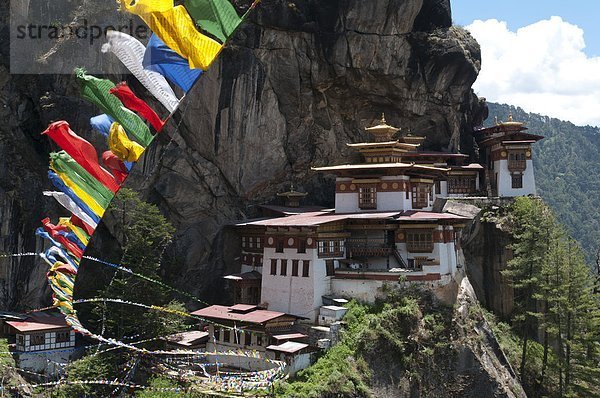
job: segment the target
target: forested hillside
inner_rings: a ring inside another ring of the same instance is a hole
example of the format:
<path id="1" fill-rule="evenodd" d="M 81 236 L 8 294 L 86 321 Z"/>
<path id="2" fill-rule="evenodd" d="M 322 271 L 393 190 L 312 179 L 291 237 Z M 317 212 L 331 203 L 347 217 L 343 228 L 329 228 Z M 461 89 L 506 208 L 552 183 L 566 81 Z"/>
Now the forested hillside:
<path id="1" fill-rule="evenodd" d="M 589 263 L 593 260 L 600 243 L 600 129 L 590 126 L 577 126 L 571 123 L 533 113 L 528 113 L 520 108 L 503 104 L 488 103 L 490 112 L 485 126 L 493 125 L 495 116 L 502 121 L 506 121 L 511 111 L 515 121 L 525 122 L 530 132 L 547 137 L 534 145 L 534 164 L 538 193 L 553 209 L 562 223 L 567 227 L 570 234 L 579 241 L 585 251 Z"/>

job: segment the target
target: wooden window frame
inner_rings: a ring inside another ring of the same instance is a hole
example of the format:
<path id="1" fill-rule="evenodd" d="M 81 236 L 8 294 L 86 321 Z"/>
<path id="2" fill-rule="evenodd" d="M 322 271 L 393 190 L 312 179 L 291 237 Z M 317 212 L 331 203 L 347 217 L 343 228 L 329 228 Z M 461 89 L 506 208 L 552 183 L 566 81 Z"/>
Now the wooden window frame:
<path id="1" fill-rule="evenodd" d="M 280 262 L 280 275 L 283 276 L 287 276 L 287 259 L 281 259 Z"/>
<path id="2" fill-rule="evenodd" d="M 293 260 L 292 261 L 292 276 L 298 277 L 299 265 L 299 260 L 295 259 Z"/>
<path id="3" fill-rule="evenodd" d="M 516 174 L 511 174 L 511 188 L 514 189 L 519 189 L 523 188 L 523 175 L 518 173 L 514 173 Z"/>
<path id="4" fill-rule="evenodd" d="M 298 241 L 298 246 L 297 253 L 306 253 L 307 245 L 306 239 L 304 238 L 299 238 Z"/>
<path id="5" fill-rule="evenodd" d="M 432 253 L 434 248 L 433 235 L 433 229 L 416 229 L 414 230 L 407 230 L 406 235 L 406 239 L 407 251 L 411 253 Z"/>
<path id="6" fill-rule="evenodd" d="M 363 186 L 359 187 L 358 192 L 358 203 L 360 209 L 377 209 L 377 190 L 375 185 L 370 186 Z"/>
<path id="7" fill-rule="evenodd" d="M 345 247 L 345 243 L 344 239 L 335 238 L 337 239 L 331 239 L 318 241 L 318 258 L 340 257 L 344 256 Z"/>
<path id="8" fill-rule="evenodd" d="M 39 346 L 44 345 L 46 344 L 46 340 L 45 333 L 38 333 L 30 335 L 30 345 L 33 346 Z M 40 340 L 41 342 L 42 343 L 38 342 L 35 341 Z"/>
<path id="9" fill-rule="evenodd" d="M 333 276 L 335 271 L 335 265 L 334 260 L 327 260 L 325 261 L 326 271 L 326 276 Z"/>
<path id="10" fill-rule="evenodd" d="M 525 150 L 509 150 L 508 155 L 508 169 L 511 171 L 524 171 L 526 168 L 526 164 L 527 158 Z"/>
<path id="11" fill-rule="evenodd" d="M 69 343 L 70 341 L 70 331 L 60 331 L 55 333 L 55 342 L 58 343 Z"/>
<path id="12" fill-rule="evenodd" d="M 424 183 L 411 183 L 412 201 L 412 208 L 417 209 L 425 208 L 429 206 L 429 198 L 431 190 L 431 185 Z"/>
<path id="13" fill-rule="evenodd" d="M 474 193 L 476 189 L 476 177 L 468 175 L 457 175 L 453 176 L 449 176 L 447 181 L 448 187 L 448 194 L 467 194 Z"/>
<path id="14" fill-rule="evenodd" d="M 271 266 L 270 275 L 277 275 L 277 259 L 271 259 Z"/>
<path id="15" fill-rule="evenodd" d="M 276 243 L 276 247 L 275 252 L 278 253 L 283 253 L 285 245 L 284 238 L 277 238 Z"/>
<path id="16" fill-rule="evenodd" d="M 303 260 L 303 264 L 302 277 L 309 277 L 310 264 L 310 260 Z"/>

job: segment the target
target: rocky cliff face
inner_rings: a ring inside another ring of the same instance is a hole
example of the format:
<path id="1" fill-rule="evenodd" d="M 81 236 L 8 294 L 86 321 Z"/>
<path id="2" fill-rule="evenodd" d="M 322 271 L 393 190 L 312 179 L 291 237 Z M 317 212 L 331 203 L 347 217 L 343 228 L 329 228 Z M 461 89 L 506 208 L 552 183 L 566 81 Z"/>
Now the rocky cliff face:
<path id="1" fill-rule="evenodd" d="M 291 182 L 310 193 L 307 202 L 331 206 L 333 195 L 331 180 L 311 172 L 309 166 L 331 164 L 353 157 L 344 144 L 366 138 L 363 128 L 378 119 L 383 111 L 389 123 L 426 135 L 425 148 L 473 153 L 471 127 L 478 102 L 470 88 L 477 75 L 480 62 L 479 46 L 463 29 L 452 26 L 448 0 L 294 1 L 264 0 L 215 65 L 187 96 L 180 112 L 141 162 L 126 185 L 144 192 L 146 197 L 158 204 L 177 229 L 173 253 L 183 259 L 177 285 L 215 302 L 223 301 L 221 274 L 236 270 L 232 246 L 222 231 L 225 224 L 254 215 L 253 205 L 268 202 Z M 17 76 L 8 74 L 7 15 L 2 4 L 0 80 L 1 115 L 0 136 L 0 225 L 0 250 L 11 253 L 39 249 L 40 243 L 32 236 L 39 219 L 48 214 L 60 214 L 40 193 L 47 186 L 45 175 L 49 143 L 38 135 L 51 120 L 64 118 L 84 137 L 92 139 L 86 119 L 97 112 L 78 98 L 71 76 Z M 35 306 L 48 299 L 43 280 L 44 267 L 30 258 L 2 262 L 0 307 Z M 100 252 L 111 248 L 94 246 L 94 250 Z M 116 82 L 121 76 L 110 76 Z"/>

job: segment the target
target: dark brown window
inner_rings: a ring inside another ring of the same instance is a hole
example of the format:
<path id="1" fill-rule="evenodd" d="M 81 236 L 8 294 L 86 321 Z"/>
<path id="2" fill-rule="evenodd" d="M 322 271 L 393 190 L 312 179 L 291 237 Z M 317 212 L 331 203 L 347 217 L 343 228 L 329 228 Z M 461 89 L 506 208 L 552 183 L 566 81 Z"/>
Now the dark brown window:
<path id="1" fill-rule="evenodd" d="M 214 328 L 214 332 L 213 335 L 214 341 L 219 341 L 220 339 L 219 332 L 220 334 L 220 329 Z"/>
<path id="2" fill-rule="evenodd" d="M 298 276 L 299 264 L 299 260 L 292 260 L 292 276 Z"/>
<path id="3" fill-rule="evenodd" d="M 287 274 L 287 260 L 285 259 L 281 259 L 280 270 L 280 275 L 282 276 L 286 276 Z"/>
<path id="4" fill-rule="evenodd" d="M 283 253 L 284 251 L 284 239 L 282 238 L 278 238 L 277 241 L 276 248 L 276 252 L 279 253 Z"/>
<path id="5" fill-rule="evenodd" d="M 223 341 L 226 342 L 230 342 L 231 340 L 231 331 L 229 330 L 223 330 Z"/>
<path id="6" fill-rule="evenodd" d="M 323 240 L 318 242 L 318 253 L 319 257 L 340 257 L 344 255 L 344 251 L 345 241 L 342 239 L 336 239 L 332 240 Z"/>
<path id="7" fill-rule="evenodd" d="M 56 340 L 55 338 L 56 343 L 62 343 L 69 342 L 70 340 L 70 333 L 69 331 L 66 331 L 62 332 L 56 332 Z"/>
<path id="8" fill-rule="evenodd" d="M 523 187 L 522 174 L 512 174 L 511 176 L 512 188 L 514 189 Z"/>
<path id="9" fill-rule="evenodd" d="M 433 230 L 415 230 L 413 231 L 407 231 L 407 250 L 410 252 L 432 253 L 433 249 Z"/>
<path id="10" fill-rule="evenodd" d="M 300 238 L 298 242 L 298 253 L 306 253 L 306 239 Z"/>
<path id="11" fill-rule="evenodd" d="M 256 333 L 256 345 L 261 346 L 262 346 L 263 342 L 263 334 L 261 333 Z"/>
<path id="12" fill-rule="evenodd" d="M 420 183 L 412 184 L 412 204 L 413 208 L 423 208 L 428 206 L 428 202 L 429 196 L 431 190 L 431 186 L 428 184 Z"/>
<path id="13" fill-rule="evenodd" d="M 326 260 L 326 276 L 332 276 L 334 273 L 334 260 Z"/>
<path id="14" fill-rule="evenodd" d="M 247 331 L 245 331 L 244 334 L 244 341 L 243 345 L 250 346 L 251 344 L 251 333 Z"/>
<path id="15" fill-rule="evenodd" d="M 475 192 L 475 176 L 450 176 L 448 179 L 448 194 L 466 194 Z"/>
<path id="16" fill-rule="evenodd" d="M 377 207 L 376 202 L 376 187 L 359 187 L 359 208 L 364 209 L 374 209 Z"/>
<path id="17" fill-rule="evenodd" d="M 526 166 L 526 155 L 524 151 L 510 151 L 508 157 L 508 167 L 510 171 L 521 171 L 525 170 Z"/>
<path id="18" fill-rule="evenodd" d="M 302 277 L 309 277 L 309 273 L 310 261 L 308 260 L 303 260 L 303 266 Z"/>
<path id="19" fill-rule="evenodd" d="M 271 266 L 270 275 L 276 275 L 277 273 L 277 259 L 271 259 Z"/>
<path id="20" fill-rule="evenodd" d="M 39 333 L 41 334 L 35 334 L 31 335 L 30 345 L 34 346 L 37 345 L 44 345 L 45 343 L 45 334 L 43 333 Z"/>

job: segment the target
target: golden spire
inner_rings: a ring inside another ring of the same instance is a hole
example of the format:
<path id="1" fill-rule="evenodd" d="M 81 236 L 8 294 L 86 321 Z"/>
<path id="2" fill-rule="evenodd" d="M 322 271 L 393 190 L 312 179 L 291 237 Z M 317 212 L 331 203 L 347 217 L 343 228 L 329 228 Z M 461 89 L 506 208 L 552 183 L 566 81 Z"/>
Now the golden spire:
<path id="1" fill-rule="evenodd" d="M 384 125 L 386 124 L 385 114 L 383 113 L 382 112 L 381 120 L 381 124 Z"/>
<path id="2" fill-rule="evenodd" d="M 513 117 L 512 112 L 510 112 L 508 118 L 508 122 L 513 122 Z"/>

